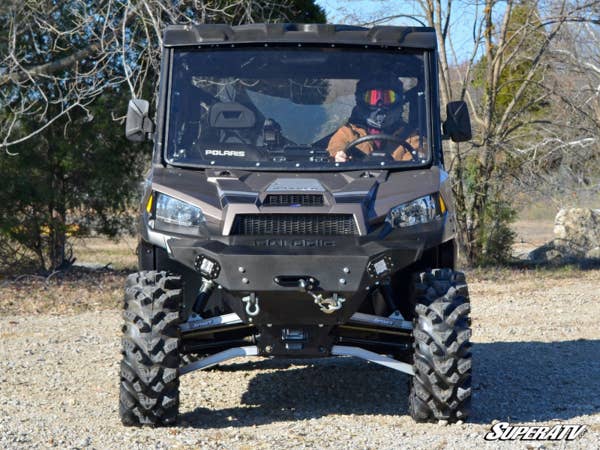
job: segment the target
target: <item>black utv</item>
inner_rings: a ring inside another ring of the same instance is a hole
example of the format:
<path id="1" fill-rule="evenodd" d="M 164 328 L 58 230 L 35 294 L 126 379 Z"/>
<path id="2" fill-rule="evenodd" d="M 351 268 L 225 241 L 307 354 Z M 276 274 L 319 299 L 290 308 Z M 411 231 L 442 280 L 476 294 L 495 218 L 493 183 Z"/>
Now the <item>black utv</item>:
<path id="1" fill-rule="evenodd" d="M 164 33 L 160 86 L 154 119 L 150 119 L 148 101 L 130 100 L 125 133 L 133 142 L 151 138 L 155 144 L 152 167 L 146 180 L 140 219 L 139 272 L 127 278 L 124 307 L 123 358 L 120 370 L 120 416 L 125 425 L 168 425 L 177 422 L 180 376 L 238 357 L 253 356 L 291 358 L 354 356 L 410 375 L 409 413 L 416 421 L 460 421 L 468 417 L 471 393 L 470 304 L 464 275 L 456 270 L 456 220 L 448 174 L 444 169 L 442 139 L 469 140 L 472 131 L 464 102 L 446 104 L 446 119 L 442 125 L 439 108 L 436 39 L 433 29 L 389 26 L 369 28 L 332 25 L 256 24 L 232 27 L 225 25 L 169 26 Z"/>

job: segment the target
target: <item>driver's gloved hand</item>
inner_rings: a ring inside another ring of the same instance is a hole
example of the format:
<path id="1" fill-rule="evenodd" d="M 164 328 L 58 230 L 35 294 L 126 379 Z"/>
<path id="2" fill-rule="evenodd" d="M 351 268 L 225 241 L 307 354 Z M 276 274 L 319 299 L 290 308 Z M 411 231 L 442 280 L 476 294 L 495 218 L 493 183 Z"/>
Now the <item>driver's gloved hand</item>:
<path id="1" fill-rule="evenodd" d="M 348 155 L 342 150 L 341 150 L 336 153 L 334 158 L 335 160 L 335 162 L 347 162 L 348 160 Z"/>

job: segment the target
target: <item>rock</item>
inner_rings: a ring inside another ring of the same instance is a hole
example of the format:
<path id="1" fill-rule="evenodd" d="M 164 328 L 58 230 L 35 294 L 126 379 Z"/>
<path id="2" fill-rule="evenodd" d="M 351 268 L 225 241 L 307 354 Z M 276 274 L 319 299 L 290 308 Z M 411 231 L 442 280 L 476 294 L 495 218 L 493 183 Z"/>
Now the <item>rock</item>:
<path id="1" fill-rule="evenodd" d="M 527 254 L 526 259 L 531 261 L 535 261 L 544 262 L 562 258 L 563 256 L 560 250 L 556 249 L 553 242 L 550 242 L 535 249 Z"/>
<path id="2" fill-rule="evenodd" d="M 584 257 L 587 251 L 600 246 L 600 210 L 581 208 L 573 208 L 571 209 L 561 209 L 555 217 L 554 235 L 555 235 L 553 243 L 555 248 L 563 250 L 563 253 L 576 257 Z"/>
<path id="3" fill-rule="evenodd" d="M 561 209 L 555 217 L 554 239 L 530 252 L 526 256 L 526 260 L 537 262 L 547 262 L 560 260 L 564 262 L 587 258 L 592 259 L 600 258 L 600 209 L 571 208 L 573 209 Z"/>
<path id="4" fill-rule="evenodd" d="M 600 259 L 600 246 L 598 247 L 596 247 L 588 251 L 585 256 L 589 259 Z"/>
<path id="5" fill-rule="evenodd" d="M 109 262 L 108 264 L 89 262 L 79 262 L 79 261 L 73 263 L 73 267 L 86 269 L 93 270 L 99 270 L 108 269 L 112 268 L 112 263 Z"/>

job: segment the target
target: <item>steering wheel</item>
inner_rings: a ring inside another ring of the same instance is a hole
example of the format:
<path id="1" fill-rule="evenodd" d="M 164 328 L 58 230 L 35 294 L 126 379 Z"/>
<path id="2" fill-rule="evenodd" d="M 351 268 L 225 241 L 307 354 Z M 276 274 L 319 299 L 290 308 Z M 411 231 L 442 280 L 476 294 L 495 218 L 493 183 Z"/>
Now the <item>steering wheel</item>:
<path id="1" fill-rule="evenodd" d="M 419 162 L 417 152 L 414 148 L 401 137 L 388 134 L 376 134 L 374 135 L 367 135 L 356 139 L 345 146 L 344 151 L 349 157 L 351 157 L 359 159 L 368 160 L 372 157 L 372 154 L 367 154 L 356 148 L 356 146 L 365 142 L 380 140 L 388 141 L 397 143 L 406 149 L 411 156 L 412 162 Z M 390 158 L 391 154 L 389 154 Z"/>

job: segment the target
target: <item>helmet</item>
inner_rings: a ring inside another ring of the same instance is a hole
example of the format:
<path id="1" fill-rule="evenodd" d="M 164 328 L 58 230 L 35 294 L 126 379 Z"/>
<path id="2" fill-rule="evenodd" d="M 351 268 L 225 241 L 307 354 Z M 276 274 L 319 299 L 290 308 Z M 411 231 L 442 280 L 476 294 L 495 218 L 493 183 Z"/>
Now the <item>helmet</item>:
<path id="1" fill-rule="evenodd" d="M 371 79 L 366 80 L 362 80 L 357 83 L 355 94 L 356 100 L 356 105 L 350 118 L 351 122 L 379 132 L 394 132 L 402 121 L 403 103 L 403 83 L 397 78 L 390 76 L 378 77 L 376 76 Z"/>

